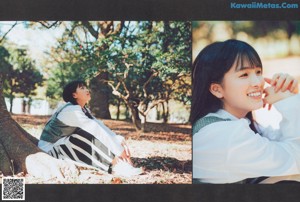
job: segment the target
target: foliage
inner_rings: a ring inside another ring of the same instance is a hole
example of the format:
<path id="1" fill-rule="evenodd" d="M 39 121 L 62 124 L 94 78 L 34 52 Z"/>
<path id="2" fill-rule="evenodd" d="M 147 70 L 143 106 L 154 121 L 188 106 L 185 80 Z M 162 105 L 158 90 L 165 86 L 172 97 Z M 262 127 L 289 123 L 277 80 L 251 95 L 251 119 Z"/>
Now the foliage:
<path id="1" fill-rule="evenodd" d="M 300 21 L 200 21 L 196 22 L 196 21 L 192 23 L 193 29 L 193 46 L 195 54 L 201 50 L 205 46 L 213 42 L 218 41 L 223 41 L 227 39 L 233 38 L 242 40 L 254 45 L 258 46 L 263 46 L 264 57 L 285 56 L 295 55 L 299 55 L 299 48 L 300 26 Z M 280 48 L 275 49 L 275 45 L 280 46 Z M 268 52 L 268 49 L 273 50 Z M 194 54 L 193 57 L 197 57 Z"/>
<path id="2" fill-rule="evenodd" d="M 0 75 L 4 77 L 2 78 L 6 78 L 11 70 L 12 68 L 11 64 L 9 62 L 9 57 L 10 55 L 8 51 L 5 47 L 1 46 L 0 47 Z"/>
<path id="3" fill-rule="evenodd" d="M 37 86 L 42 86 L 43 81 L 43 77 L 39 70 L 36 67 L 34 63 L 28 55 L 25 49 L 17 49 L 11 51 L 10 58 L 9 60 L 12 65 L 12 71 L 8 73 L 8 77 L 6 78 L 8 81 L 5 86 L 5 92 L 8 93 L 15 95 L 15 94 L 19 94 L 28 97 L 32 96 L 36 94 L 34 91 L 35 90 Z"/>
<path id="4" fill-rule="evenodd" d="M 191 48 L 190 22 L 152 22 L 148 21 L 134 22 L 115 22 L 107 21 L 105 22 L 71 22 L 65 25 L 65 32 L 58 45 L 52 52 L 52 55 L 55 51 L 57 66 L 51 69 L 52 77 L 49 78 L 49 82 L 53 81 L 53 87 L 48 86 L 48 96 L 53 95 L 59 91 L 55 86 L 61 86 L 67 79 L 82 78 L 89 80 L 100 74 L 108 73 L 108 79 L 102 80 L 112 87 L 113 93 L 123 99 L 124 103 L 131 105 L 136 108 L 141 102 L 144 110 L 140 109 L 140 113 L 145 113 L 149 108 L 149 104 L 157 101 L 164 102 L 172 98 L 182 101 L 189 104 L 190 100 L 190 79 L 189 81 Z M 116 97 L 111 97 L 111 103 L 115 102 Z"/>
<path id="5" fill-rule="evenodd" d="M 43 82 L 43 77 L 41 73 L 37 69 L 34 63 L 27 54 L 26 49 L 13 49 L 9 52 L 8 50 L 3 47 L 0 47 L 0 53 L 1 73 L 4 79 L 3 88 L 4 96 L 9 97 L 11 103 L 11 107 L 10 112 L 12 109 L 12 101 L 14 97 L 18 95 L 23 96 L 29 98 L 35 94 L 35 90 L 37 86 L 41 86 Z"/>
<path id="6" fill-rule="evenodd" d="M 293 34 L 297 34 L 298 35 L 300 34 L 300 30 L 299 29 L 300 23 L 296 21 L 248 21 L 242 22 L 236 21 L 238 22 L 232 22 L 232 27 L 235 33 L 241 31 L 243 31 L 247 33 L 256 38 L 260 37 L 264 37 L 270 34 L 274 36 L 276 38 L 288 38 L 290 39 Z M 298 31 L 297 29 L 298 26 Z"/>

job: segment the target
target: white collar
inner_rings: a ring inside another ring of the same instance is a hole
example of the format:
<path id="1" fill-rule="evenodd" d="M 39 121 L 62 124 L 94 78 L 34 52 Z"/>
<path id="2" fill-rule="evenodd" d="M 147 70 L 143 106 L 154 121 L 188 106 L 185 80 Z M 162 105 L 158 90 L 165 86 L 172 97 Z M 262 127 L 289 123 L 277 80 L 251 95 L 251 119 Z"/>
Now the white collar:
<path id="1" fill-rule="evenodd" d="M 223 109 L 219 109 L 218 111 L 214 113 L 210 113 L 205 116 L 216 116 L 220 118 L 234 120 L 232 121 L 237 120 L 246 120 L 250 125 L 251 121 L 247 118 L 246 117 L 244 118 L 238 118 L 227 111 Z"/>

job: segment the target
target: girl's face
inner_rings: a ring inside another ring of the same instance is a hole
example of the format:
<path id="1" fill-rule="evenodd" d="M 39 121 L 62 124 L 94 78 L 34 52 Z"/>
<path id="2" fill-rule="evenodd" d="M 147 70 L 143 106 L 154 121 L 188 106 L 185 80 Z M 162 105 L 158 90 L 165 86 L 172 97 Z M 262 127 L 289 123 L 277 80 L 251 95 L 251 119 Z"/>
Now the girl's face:
<path id="1" fill-rule="evenodd" d="M 236 64 L 234 64 L 228 72 L 224 76 L 223 80 L 221 84 L 217 84 L 219 93 L 217 97 L 221 98 L 223 102 L 223 108 L 230 113 L 235 116 L 239 118 L 245 117 L 248 112 L 261 108 L 263 104 L 262 96 L 264 87 L 264 79 L 262 76 L 262 68 L 258 67 L 252 67 L 248 62 L 243 62 L 243 67 L 236 68 Z"/>
<path id="2" fill-rule="evenodd" d="M 83 85 L 79 86 L 78 86 L 75 93 L 73 93 L 73 96 L 76 100 L 79 105 L 84 106 L 89 100 L 90 102 L 91 97 L 90 93 L 87 87 Z"/>

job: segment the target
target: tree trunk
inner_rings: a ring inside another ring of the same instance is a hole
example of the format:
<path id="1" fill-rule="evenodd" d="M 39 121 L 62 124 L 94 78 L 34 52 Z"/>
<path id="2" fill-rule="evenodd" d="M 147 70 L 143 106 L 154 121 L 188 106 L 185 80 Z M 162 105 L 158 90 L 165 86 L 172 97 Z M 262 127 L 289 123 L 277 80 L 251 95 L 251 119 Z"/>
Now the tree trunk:
<path id="1" fill-rule="evenodd" d="M 20 125 L 11 118 L 11 116 L 7 110 L 3 94 L 2 87 L 3 87 L 1 74 L 0 77 L 0 170 L 4 176 L 10 175 L 14 175 L 20 172 L 28 173 L 32 176 L 45 180 L 56 178 L 60 179 L 63 182 L 68 180 L 66 179 L 72 179 L 80 174 L 77 168 L 74 163 L 67 161 L 56 159 L 45 153 L 40 150 L 37 146 L 38 140 L 25 131 Z"/>
<path id="2" fill-rule="evenodd" d="M 12 113 L 13 103 L 13 98 L 14 100 L 12 93 L 11 93 L 9 98 L 10 104 L 10 108 L 9 112 Z"/>
<path id="3" fill-rule="evenodd" d="M 22 113 L 25 114 L 26 112 L 26 101 L 23 97 L 22 106 Z"/>
<path id="4" fill-rule="evenodd" d="M 120 118 L 120 111 L 121 101 L 118 97 L 117 99 L 117 110 L 116 119 L 119 120 Z"/>
<path id="5" fill-rule="evenodd" d="M 156 108 L 156 120 L 160 120 L 161 119 L 161 115 L 158 104 L 155 108 Z"/>
<path id="6" fill-rule="evenodd" d="M 163 122 L 166 123 L 168 122 L 169 112 L 168 100 L 167 102 L 166 100 L 166 106 L 165 108 L 165 103 L 162 103 L 163 111 Z"/>
<path id="7" fill-rule="evenodd" d="M 135 127 L 136 131 L 140 131 L 141 129 L 138 122 L 139 119 L 137 118 L 136 109 L 131 103 L 125 100 L 124 101 L 125 103 L 128 107 L 131 113 L 131 115 L 132 121 Z"/>
<path id="8" fill-rule="evenodd" d="M 41 150 L 36 146 L 37 140 L 20 127 L 11 117 L 7 110 L 3 94 L 2 93 L 2 84 L 0 84 L 0 160 L 1 158 L 0 165 L 0 169 L 4 175 L 11 175 L 21 171 L 26 172 L 25 160 L 28 155 L 36 153 Z"/>
<path id="9" fill-rule="evenodd" d="M 30 97 L 27 103 L 27 113 L 30 114 L 31 114 L 31 108 L 32 100 Z"/>
<path id="10" fill-rule="evenodd" d="M 142 116 L 141 121 L 141 131 L 143 132 L 147 132 L 145 131 L 146 119 L 146 115 L 144 116 Z"/>
<path id="11" fill-rule="evenodd" d="M 106 73 L 101 73 L 96 77 L 91 80 L 90 85 L 92 97 L 90 103 L 91 110 L 96 117 L 98 118 L 107 119 L 111 119 L 111 115 L 109 109 L 109 100 L 110 90 L 107 85 L 106 85 L 100 80 L 107 80 L 108 78 L 108 74 Z"/>
<path id="12" fill-rule="evenodd" d="M 128 120 L 130 119 L 129 106 L 128 108 L 127 104 L 125 104 L 125 119 Z"/>

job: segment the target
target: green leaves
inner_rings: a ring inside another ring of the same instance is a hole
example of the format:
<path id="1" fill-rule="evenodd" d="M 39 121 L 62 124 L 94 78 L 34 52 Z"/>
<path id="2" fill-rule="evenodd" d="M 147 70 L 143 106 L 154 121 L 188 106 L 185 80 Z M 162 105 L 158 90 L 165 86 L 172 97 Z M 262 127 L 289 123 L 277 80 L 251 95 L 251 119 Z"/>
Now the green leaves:
<path id="1" fill-rule="evenodd" d="M 30 58 L 27 54 L 26 49 L 12 49 L 10 52 L 6 51 L 1 46 L 2 52 L 2 56 L 4 51 L 5 53 L 5 57 L 0 59 L 3 64 L 5 62 L 7 66 L 9 71 L 6 72 L 6 76 L 3 78 L 6 80 L 4 84 L 4 91 L 5 95 L 10 96 L 14 96 L 18 94 L 28 97 L 35 95 L 34 91 L 37 87 L 42 85 L 43 81 L 43 77 L 41 73 L 37 69 L 34 62 Z"/>
<path id="2" fill-rule="evenodd" d="M 105 21 L 103 22 L 69 22 L 68 27 L 60 40 L 59 46 L 53 50 L 52 55 L 61 59 L 58 61 L 59 70 L 53 68 L 52 72 L 55 79 L 62 80 L 55 85 L 60 85 L 70 80 L 81 78 L 90 80 L 103 72 L 108 73 L 108 80 L 104 82 L 113 86 L 123 95 L 127 95 L 134 100 L 144 101 L 148 103 L 160 99 L 165 99 L 190 100 L 190 84 L 188 81 L 183 89 L 176 80 L 181 80 L 184 74 L 187 78 L 190 74 L 191 54 L 191 22 L 165 22 L 161 21 L 155 22 L 151 21 L 127 22 L 113 22 Z M 115 96 L 111 96 L 112 100 L 117 98 Z"/>

